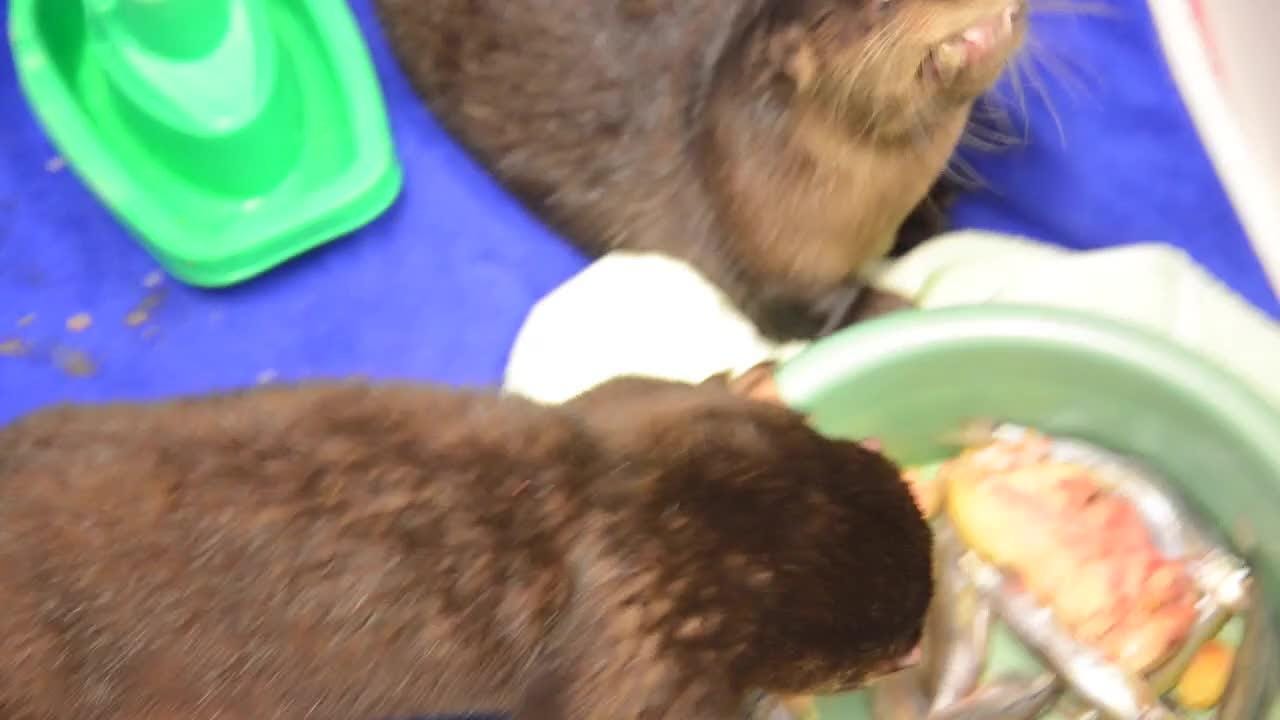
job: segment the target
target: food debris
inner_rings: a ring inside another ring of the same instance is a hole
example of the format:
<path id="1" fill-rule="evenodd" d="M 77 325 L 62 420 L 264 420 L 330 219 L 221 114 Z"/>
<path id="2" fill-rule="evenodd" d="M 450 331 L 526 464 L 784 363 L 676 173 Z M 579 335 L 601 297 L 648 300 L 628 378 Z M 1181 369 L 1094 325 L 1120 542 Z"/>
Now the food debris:
<path id="1" fill-rule="evenodd" d="M 66 321 L 66 328 L 73 332 L 81 332 L 89 328 L 92 324 L 92 316 L 88 313 L 81 312 L 70 316 Z"/>
<path id="2" fill-rule="evenodd" d="M 139 327 L 146 323 L 150 318 L 152 313 L 162 302 L 164 295 L 163 291 L 158 291 L 149 294 L 133 309 L 125 315 L 125 324 L 131 327 Z"/>
<path id="3" fill-rule="evenodd" d="M 1213 640 L 1202 646 L 1180 680 L 1174 691 L 1175 698 L 1182 707 L 1195 710 L 1204 710 L 1216 706 L 1225 692 L 1233 668 L 1234 652 L 1230 646 L 1219 640 Z"/>
<path id="4" fill-rule="evenodd" d="M 0 341 L 0 356 L 13 357 L 19 357 L 28 354 L 30 347 L 24 340 L 14 339 Z"/>
<path id="5" fill-rule="evenodd" d="M 47 160 L 44 165 L 45 171 L 49 173 L 57 173 L 64 169 L 66 165 L 65 159 L 60 156 L 55 155 Z"/>
<path id="6" fill-rule="evenodd" d="M 948 514 L 967 544 L 991 563 L 1016 575 L 1023 586 L 1075 634 L 1131 673 L 1146 671 L 1186 636 L 1196 618 L 1197 591 L 1186 565 L 1162 556 L 1136 507 L 1119 495 L 1106 491 L 1088 468 L 1051 459 L 1044 438 L 1032 437 L 1016 443 L 997 442 L 969 451 L 945 465 L 940 474 L 946 476 Z"/>
<path id="7" fill-rule="evenodd" d="M 95 375 L 98 369 L 96 364 L 84 351 L 62 348 L 54 351 L 53 357 L 55 364 L 64 372 L 72 377 L 85 378 Z"/>
<path id="8" fill-rule="evenodd" d="M 925 519 L 932 519 L 942 507 L 944 484 L 937 479 L 936 473 L 924 468 L 911 468 L 905 470 L 902 475 L 904 481 L 908 486 L 915 502 Z"/>
<path id="9" fill-rule="evenodd" d="M 161 271 L 157 270 L 149 273 L 144 277 L 142 283 L 145 288 L 154 289 L 163 284 L 164 279 L 164 275 Z"/>
<path id="10" fill-rule="evenodd" d="M 34 313 L 28 313 L 17 320 L 17 327 L 27 327 L 34 323 L 38 316 Z"/>
<path id="11" fill-rule="evenodd" d="M 935 567 L 957 568 L 1020 645 L 1038 656 L 1052 684 L 1033 700 L 1054 705 L 1053 718 L 1151 717 L 1174 718 L 1218 707 L 1219 717 L 1246 717 L 1239 708 L 1231 708 L 1237 675 L 1250 666 L 1245 648 L 1218 634 L 1231 615 L 1250 605 L 1229 599 L 1250 595 L 1249 570 L 1228 549 L 1195 539 L 1196 523 L 1153 479 L 1107 455 L 1107 451 L 1023 428 L 993 426 L 960 444 L 968 449 L 940 464 L 903 467 L 903 479 L 926 518 L 936 512 L 935 544 L 945 549 L 949 537 L 959 555 L 935 556 Z M 926 683 L 916 691 L 932 698 L 934 715 L 880 682 L 873 691 L 874 717 L 972 717 L 1041 717 L 1048 704 L 1024 705 L 1033 695 L 1002 695 L 987 673 L 988 654 L 986 638 L 961 632 L 939 632 L 939 619 L 956 614 L 955 628 L 978 627 L 978 623 L 955 612 L 967 603 L 963 584 L 947 586 L 948 572 L 939 573 L 924 638 Z M 959 701 L 943 690 L 955 667 L 967 668 L 978 658 L 976 679 Z M 1241 542 L 1250 534 L 1234 527 Z M 1202 549 L 1178 553 L 1178 546 Z"/>

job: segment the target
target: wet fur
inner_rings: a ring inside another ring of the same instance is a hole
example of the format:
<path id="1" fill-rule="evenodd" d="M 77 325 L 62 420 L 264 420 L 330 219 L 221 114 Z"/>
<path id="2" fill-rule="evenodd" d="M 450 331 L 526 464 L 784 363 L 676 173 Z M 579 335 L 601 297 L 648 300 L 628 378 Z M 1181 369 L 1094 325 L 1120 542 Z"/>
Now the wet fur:
<path id="1" fill-rule="evenodd" d="M 880 37 L 893 52 L 938 39 L 924 13 L 964 16 L 966 4 L 948 0 L 893 0 L 884 12 L 909 13 L 890 37 L 875 35 L 888 26 L 874 0 L 597 0 L 376 0 L 387 35 L 408 76 L 437 116 L 507 187 L 584 250 L 595 256 L 616 249 L 662 252 L 688 261 L 722 289 L 766 334 L 779 339 L 812 337 L 841 324 L 863 287 L 857 273 L 890 250 L 896 235 L 908 246 L 941 231 L 948 186 L 939 178 L 965 127 L 969 106 L 988 84 L 987 77 L 928 94 L 909 87 L 917 67 L 896 62 L 873 43 Z M 878 54 L 880 63 L 856 78 L 861 61 Z M 981 9 L 993 0 L 973 0 L 967 4 Z"/>
<path id="2" fill-rule="evenodd" d="M 4 720 L 276 720 L 368 720 L 460 711 L 513 711 L 516 720 L 731 719 L 749 689 L 795 694 L 855 684 L 917 643 L 931 591 L 929 532 L 889 461 L 854 444 L 824 440 L 791 411 L 731 394 L 722 380 L 695 386 L 622 378 L 557 408 L 518 399 L 421 387 L 320 384 L 160 403 L 48 409 L 0 430 L 0 714 Z"/>

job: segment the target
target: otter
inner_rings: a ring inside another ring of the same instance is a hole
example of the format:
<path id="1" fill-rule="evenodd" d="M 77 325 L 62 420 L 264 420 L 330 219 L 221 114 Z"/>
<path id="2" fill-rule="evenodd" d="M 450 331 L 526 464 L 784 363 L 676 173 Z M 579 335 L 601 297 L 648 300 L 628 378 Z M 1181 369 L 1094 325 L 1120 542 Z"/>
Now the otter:
<path id="1" fill-rule="evenodd" d="M 946 202 L 957 188 L 941 179 L 977 99 L 991 87 L 1026 34 L 1025 0 L 376 0 L 377 13 L 396 58 L 434 116 L 499 182 L 571 242 L 593 257 L 618 249 L 658 252 L 686 261 L 722 290 L 766 336 L 779 340 L 813 338 L 847 322 L 866 289 L 860 273 L 890 250 L 901 230 L 910 243 L 940 231 Z"/>
<path id="2" fill-rule="evenodd" d="M 729 719 L 769 706 L 768 699 L 847 689 L 915 662 L 931 587 L 931 535 L 892 462 L 861 445 L 821 436 L 791 409 L 751 398 L 722 377 L 694 385 L 620 377 L 555 407 L 500 394 L 391 383 L 319 382 L 153 402 L 61 407 L 35 412 L 0 431 L 0 717 L 10 720 L 283 720 L 368 720 L 476 712 L 509 712 L 517 720 Z"/>

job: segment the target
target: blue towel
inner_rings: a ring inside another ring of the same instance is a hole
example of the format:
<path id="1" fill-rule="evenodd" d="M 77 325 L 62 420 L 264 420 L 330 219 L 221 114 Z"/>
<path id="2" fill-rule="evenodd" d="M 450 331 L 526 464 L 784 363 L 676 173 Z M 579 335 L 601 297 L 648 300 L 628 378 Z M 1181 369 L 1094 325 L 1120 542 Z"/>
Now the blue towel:
<path id="1" fill-rule="evenodd" d="M 516 331 L 533 303 L 583 266 L 584 260 L 516 205 L 448 139 L 422 108 L 389 56 L 367 0 L 351 3 L 367 36 L 382 80 L 405 180 L 404 192 L 387 214 L 365 228 L 245 285 L 225 291 L 197 291 L 167 280 L 147 323 L 137 328 L 125 322 L 130 311 L 157 293 L 143 285 L 157 266 L 68 169 L 57 170 L 56 155 L 21 96 L 7 48 L 0 65 L 0 316 L 0 423 L 53 402 L 159 397 L 229 388 L 270 380 L 352 376 L 422 379 L 461 385 L 497 385 Z M 1048 83 L 1066 146 L 1044 101 L 1028 97 L 1030 141 L 1019 148 L 972 161 L 988 187 L 962 203 L 954 213 L 959 224 L 1020 233 L 1076 248 L 1156 239 L 1181 246 L 1236 290 L 1277 318 L 1280 312 L 1200 146 L 1165 68 L 1142 0 L 1113 0 L 1113 17 L 1049 18 L 1038 27 L 1040 42 L 1071 62 L 1085 86 L 1073 101 L 1068 84 Z"/>

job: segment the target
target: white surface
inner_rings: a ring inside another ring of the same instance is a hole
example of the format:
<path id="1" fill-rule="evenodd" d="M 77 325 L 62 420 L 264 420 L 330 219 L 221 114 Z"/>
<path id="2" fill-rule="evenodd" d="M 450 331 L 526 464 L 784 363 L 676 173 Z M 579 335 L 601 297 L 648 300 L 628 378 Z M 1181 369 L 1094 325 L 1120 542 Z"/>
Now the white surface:
<path id="1" fill-rule="evenodd" d="M 1076 253 L 1006 236 L 971 232 L 950 234 L 928 242 L 878 273 L 876 284 L 914 298 L 925 308 L 1002 301 L 1072 308 L 1114 318 L 1160 332 L 1235 373 L 1280 407 L 1280 372 L 1275 371 L 1280 352 L 1280 328 L 1200 268 L 1181 251 L 1162 245 L 1142 245 Z M 776 347 L 757 335 L 751 325 L 711 285 L 681 263 L 657 256 L 616 253 L 595 263 L 537 304 L 519 333 L 506 372 L 505 389 L 546 402 L 560 402 L 613 376 L 635 374 L 694 382 L 724 370 L 743 370 L 769 357 L 786 358 L 800 346 Z"/>
<path id="2" fill-rule="evenodd" d="M 1148 0 L 1172 72 L 1200 135 L 1274 289 L 1280 294 L 1280 41 L 1280 0 L 1204 0 L 1205 26 L 1202 33 L 1189 0 Z M 1215 75 L 1215 62 L 1223 77 Z"/>
<path id="3" fill-rule="evenodd" d="M 725 370 L 744 371 L 763 359 L 787 353 L 760 336 L 719 291 L 687 265 L 660 255 L 613 253 L 589 266 L 535 305 L 515 340 L 505 373 L 504 388 L 543 402 L 559 402 L 616 375 L 633 374 L 695 382 Z"/>

